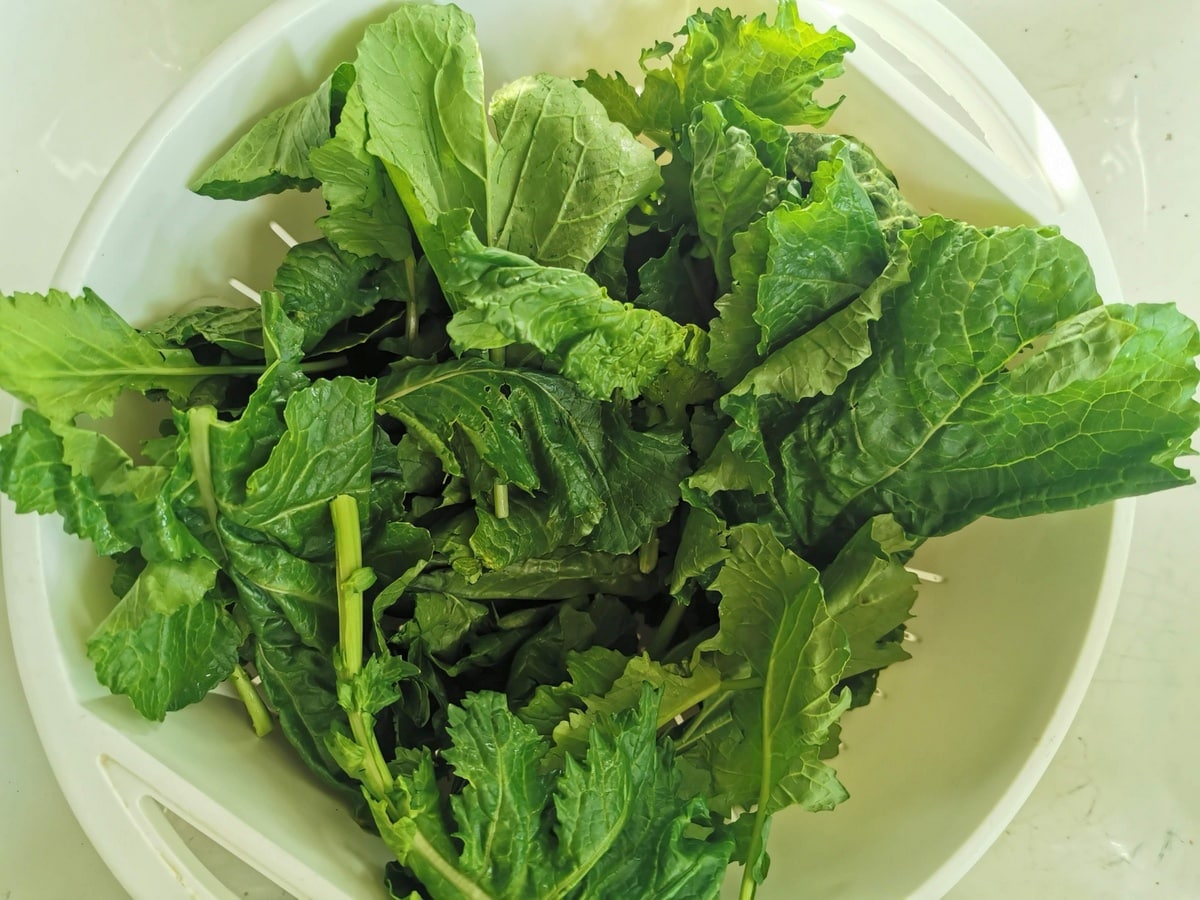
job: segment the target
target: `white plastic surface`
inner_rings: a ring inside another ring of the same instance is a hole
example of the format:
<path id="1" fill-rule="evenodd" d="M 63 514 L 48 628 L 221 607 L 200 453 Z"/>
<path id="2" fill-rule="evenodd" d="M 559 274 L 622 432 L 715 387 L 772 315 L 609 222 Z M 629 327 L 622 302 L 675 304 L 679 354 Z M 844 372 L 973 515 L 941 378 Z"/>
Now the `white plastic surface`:
<path id="1" fill-rule="evenodd" d="M 846 724 L 847 751 L 837 765 L 855 798 L 834 816 L 783 817 L 774 830 L 775 870 L 763 896 L 794 897 L 800 885 L 813 896 L 939 895 L 972 863 L 1011 816 L 1050 758 L 1085 688 L 1111 614 L 1128 540 L 1128 507 L 1013 523 L 986 523 L 952 539 L 931 544 L 920 564 L 949 574 L 951 582 L 927 593 L 918 608 L 916 660 L 889 672 L 882 684 L 886 696 Z M 104 575 L 79 544 L 62 536 L 52 520 L 18 528 L 7 505 L 4 522 L 6 583 L 14 634 L 22 673 L 50 758 L 87 833 L 135 897 L 222 896 L 221 889 L 166 826 L 157 807 L 168 807 L 302 896 L 363 897 L 376 893 L 382 850 L 293 764 L 279 741 L 254 742 L 236 707 L 217 697 L 152 726 L 97 686 L 81 645 L 109 604 Z M 187 195 L 181 186 L 225 138 L 278 102 L 316 83 L 335 58 L 326 48 L 355 34 L 379 3 L 306 2 L 278 5 L 228 44 L 148 127 L 109 179 L 77 234 L 56 282 L 69 289 L 88 282 L 125 313 L 146 320 L 196 293 L 216 293 L 228 273 L 263 284 L 282 249 L 253 239 L 270 217 L 299 233 L 312 217 L 312 202 L 274 198 L 247 205 L 220 204 Z M 841 89 L 850 96 L 830 127 L 852 131 L 878 148 L 912 196 L 929 207 L 984 222 L 1053 219 L 1089 250 L 1107 298 L 1117 299 L 1111 264 L 1062 143 L 1018 85 L 967 31 L 933 3 L 910 4 L 905 14 L 884 3 L 801 4 L 810 18 L 840 21 L 861 40 Z M 573 73 L 588 65 L 631 69 L 637 47 L 677 25 L 689 4 L 628 2 L 571 9 L 532 4 L 476 5 L 490 74 L 499 80 L 538 67 Z M 958 107 L 944 111 L 891 61 L 927 72 Z M 508 28 L 522 36 L 519 46 L 488 41 Z M 1014 672 L 1013 646 L 1025 649 L 1024 671 Z M 1007 562 L 1028 560 L 1018 574 Z M 62 652 L 46 658 L 47 642 Z"/>

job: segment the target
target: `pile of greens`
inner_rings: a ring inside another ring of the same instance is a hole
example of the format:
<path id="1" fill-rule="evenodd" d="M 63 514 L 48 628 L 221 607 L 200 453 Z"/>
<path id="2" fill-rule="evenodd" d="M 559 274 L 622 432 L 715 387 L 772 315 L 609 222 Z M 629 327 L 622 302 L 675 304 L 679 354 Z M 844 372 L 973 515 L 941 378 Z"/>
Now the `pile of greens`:
<path id="1" fill-rule="evenodd" d="M 0 297 L 0 385 L 31 406 L 0 444 L 0 485 L 21 510 L 60 514 L 65 528 L 115 560 L 115 607 L 87 644 L 100 681 L 155 721 L 231 679 L 261 733 L 277 722 L 302 759 L 373 824 L 398 859 L 386 876 L 393 896 L 445 898 L 714 897 L 730 860 L 744 863 L 743 897 L 765 877 L 770 816 L 789 806 L 828 810 L 848 796 L 830 767 L 843 711 L 869 701 L 879 670 L 908 656 L 900 644 L 916 587 L 904 564 L 919 543 L 987 515 L 1008 517 L 1075 508 L 1188 482 L 1176 463 L 1197 427 L 1197 329 L 1170 305 L 1102 305 L 1084 254 L 1052 228 L 983 228 L 915 211 L 874 153 L 853 137 L 813 133 L 834 111 L 813 98 L 853 45 L 844 34 L 814 30 L 784 1 L 774 21 L 717 11 L 692 15 L 675 38 L 643 52 L 639 89 L 620 75 L 521 77 L 486 100 L 472 19 L 453 6 L 400 5 L 316 91 L 266 116 L 194 182 L 195 191 L 222 199 L 319 188 L 327 205 L 319 239 L 291 248 L 257 308 L 205 307 L 135 330 L 92 292 Z M 124 390 L 170 399 L 170 416 L 134 458 L 76 417 L 105 418 Z"/>

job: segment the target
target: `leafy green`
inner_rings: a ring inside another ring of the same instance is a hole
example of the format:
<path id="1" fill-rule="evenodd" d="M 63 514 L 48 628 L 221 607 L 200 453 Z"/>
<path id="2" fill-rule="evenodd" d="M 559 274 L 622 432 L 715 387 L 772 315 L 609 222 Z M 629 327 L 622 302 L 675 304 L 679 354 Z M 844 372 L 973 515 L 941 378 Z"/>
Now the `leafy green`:
<path id="1" fill-rule="evenodd" d="M 485 247 L 469 232 L 446 236 L 454 277 L 442 281 L 460 307 L 447 328 L 456 350 L 489 349 L 519 342 L 532 346 L 549 357 L 550 366 L 575 382 L 590 396 L 606 400 L 617 389 L 634 398 L 684 352 L 689 332 L 662 314 L 609 299 L 598 284 L 581 272 L 541 266 L 529 259 L 506 251 Z"/>
<path id="2" fill-rule="evenodd" d="M 333 138 L 310 151 L 309 162 L 314 176 L 320 180 L 322 192 L 330 212 L 317 222 L 328 239 L 342 249 L 363 257 L 380 256 L 395 260 L 405 260 L 413 255 L 411 231 L 407 216 L 382 163 L 368 152 L 369 131 L 361 87 L 356 83 L 350 87 Z"/>
<path id="3" fill-rule="evenodd" d="M 324 239 L 296 245 L 289 250 L 276 273 L 273 287 L 282 297 L 282 307 L 292 321 L 304 330 L 303 348 L 307 351 L 313 349 L 334 325 L 350 317 L 370 311 L 381 297 L 379 288 L 362 284 L 367 275 L 379 265 L 379 259 L 372 257 L 362 258 L 340 250 L 335 244 Z"/>
<path id="4" fill-rule="evenodd" d="M 829 556 L 869 517 L 890 511 L 907 531 L 926 536 L 949 532 L 984 514 L 1009 517 L 1096 504 L 1134 490 L 1146 492 L 1188 482 L 1189 476 L 1172 461 L 1186 449 L 1196 419 L 1194 358 L 1200 347 L 1195 327 L 1169 306 L 1101 307 L 1083 252 L 1051 230 L 1019 228 L 984 231 L 933 216 L 903 237 L 911 257 L 909 281 L 885 294 L 883 315 L 873 332 L 874 353 L 852 372 L 834 395 L 817 399 L 780 447 L 784 476 L 776 491 L 801 544 Z"/>
<path id="5" fill-rule="evenodd" d="M 582 761 L 569 760 L 560 775 L 547 779 L 541 763 L 549 747 L 533 728 L 512 715 L 502 694 L 484 693 L 467 696 L 461 708 L 451 706 L 449 732 L 451 743 L 444 756 L 467 786 L 448 803 L 462 851 L 450 840 L 428 753 L 403 759 L 390 796 L 369 800 L 375 820 L 386 842 L 433 898 L 492 897 L 601 898 L 624 894 L 670 898 L 715 897 L 732 848 L 728 841 L 699 838 L 688 832 L 707 821 L 702 801 L 678 799 L 679 777 L 670 747 L 656 742 L 657 697 L 647 686 L 637 706 L 619 715 L 598 717 Z"/>
<path id="6" fill-rule="evenodd" d="M 642 65 L 646 81 L 639 103 L 644 131 L 656 137 L 680 129 L 696 107 L 707 101 L 735 100 L 759 117 L 785 125 L 824 125 L 838 104 L 823 106 L 814 100 L 813 93 L 824 81 L 842 74 L 842 57 L 855 46 L 847 36 L 833 29 L 823 33 L 800 19 L 796 4 L 781 0 L 773 23 L 764 14 L 750 19 L 721 8 L 691 15 L 679 34 L 687 39 L 677 50 L 667 43 L 659 51 L 643 53 Z M 650 68 L 647 63 L 669 54 L 666 68 Z"/>
<path id="7" fill-rule="evenodd" d="M 114 693 L 128 695 L 137 710 L 147 718 L 161 722 L 166 713 L 199 700 L 232 672 L 242 638 L 240 630 L 224 608 L 223 598 L 213 593 L 218 567 L 207 559 L 194 558 L 185 562 L 168 561 L 149 563 L 128 592 L 87 641 L 87 654 L 95 665 L 98 679 Z"/>
<path id="8" fill-rule="evenodd" d="M 384 163 L 420 233 L 422 223 L 435 221 L 439 214 L 458 209 L 472 210 L 475 233 L 487 237 L 487 206 L 489 162 L 495 145 L 488 128 L 484 105 L 483 70 L 471 18 L 454 5 L 401 4 L 384 22 L 367 27 L 354 64 L 370 130 L 367 150 Z"/>
<path id="9" fill-rule="evenodd" d="M 590 549 L 618 554 L 631 553 L 668 519 L 678 499 L 677 479 L 663 477 L 664 473 L 680 472 L 685 451 L 677 435 L 666 431 L 635 432 L 612 409 L 583 397 L 571 383 L 544 373 L 499 367 L 483 360 L 466 359 L 429 366 L 415 366 L 399 371 L 379 388 L 379 407 L 401 421 L 437 455 L 447 472 L 468 475 L 473 496 L 482 497 L 500 479 L 522 493 L 513 497 L 509 517 L 498 519 L 483 505 L 478 508 L 479 524 L 470 546 L 488 567 L 497 569 L 530 557 L 545 556 L 556 547 L 578 546 L 586 538 Z"/>
<path id="10" fill-rule="evenodd" d="M 580 270 L 597 255 L 608 240 L 614 226 L 636 202 L 647 195 L 662 182 L 652 153 L 621 127 L 611 122 L 599 103 L 589 93 L 565 79 L 540 74 L 511 82 L 493 95 L 490 111 L 496 123 L 498 142 L 491 166 L 491 187 L 488 199 L 488 243 L 537 260 L 545 266 Z"/>
<path id="11" fill-rule="evenodd" d="M 33 406 L 0 442 L 0 486 L 22 511 L 48 512 L 114 562 L 114 608 L 87 643 L 99 680 L 152 720 L 196 700 L 227 676 L 260 735 L 274 718 L 298 755 L 396 855 L 383 877 L 393 897 L 502 898 L 716 897 L 728 862 L 742 863 L 742 900 L 767 876 L 770 820 L 787 806 L 827 810 L 848 796 L 832 769 L 844 710 L 869 704 L 885 668 L 909 657 L 903 641 L 917 586 L 905 564 L 920 542 L 986 515 L 1011 516 L 1067 509 L 1190 481 L 1178 464 L 1200 422 L 1197 328 L 1169 305 L 1103 306 L 1082 252 L 1051 228 L 983 228 L 917 213 L 886 166 L 859 138 L 794 128 L 824 124 L 837 104 L 814 98 L 853 43 L 800 21 L 795 4 L 780 0 L 775 20 L 702 10 L 640 56 L 641 84 L 591 70 L 579 83 L 543 73 L 518 78 L 487 97 L 473 20 L 454 5 L 401 3 L 318 90 L 255 124 L 195 185 L 210 196 L 247 197 L 288 188 L 323 191 L 322 238 L 290 248 L 258 308 L 202 307 L 135 330 L 93 293 L 0 296 L 0 385 Z M 92 430 L 127 390 L 168 407 L 153 438 L 130 442 L 125 414 Z"/>
<path id="12" fill-rule="evenodd" d="M 0 439 L 0 488 L 13 500 L 19 512 L 59 513 L 66 531 L 92 541 L 98 554 L 108 556 L 137 547 L 146 560 L 181 560 L 204 552 L 202 547 L 178 516 L 176 503 L 190 503 L 191 497 L 183 497 L 190 485 L 183 473 L 154 465 L 137 466 L 117 445 L 102 435 L 89 430 L 52 423 L 34 411 L 26 409 L 19 424 Z"/>
<path id="13" fill-rule="evenodd" d="M 252 360 L 263 360 L 262 314 L 258 307 L 205 306 L 186 312 L 168 316 L 143 331 L 144 335 L 180 347 L 190 347 L 200 342 L 214 344 L 237 358 Z"/>
<path id="14" fill-rule="evenodd" d="M 907 659 L 909 655 L 892 636 L 908 617 L 917 595 L 917 577 L 905 569 L 902 560 L 918 542 L 905 533 L 890 516 L 878 516 L 864 524 L 820 575 L 828 612 L 846 632 L 851 657 L 841 675 L 846 678 Z"/>
<path id="15" fill-rule="evenodd" d="M 98 296 L 86 288 L 78 298 L 54 289 L 44 295 L 21 293 L 0 296 L 0 335 L 6 349 L 0 360 L 0 386 L 53 421 L 69 421 L 82 412 L 97 417 L 111 416 L 116 398 L 125 390 L 165 390 L 177 401 L 185 400 L 190 391 L 206 377 L 227 372 L 258 371 L 229 366 L 199 366 L 188 351 L 161 348 L 131 327 Z"/>
<path id="16" fill-rule="evenodd" d="M 344 63 L 311 94 L 280 107 L 260 120 L 228 150 L 193 181 L 190 186 L 193 191 L 213 198 L 245 200 L 294 188 L 308 190 L 318 185 L 309 161 L 310 152 L 330 139 L 335 108 L 342 103 L 354 77 L 354 70 Z"/>

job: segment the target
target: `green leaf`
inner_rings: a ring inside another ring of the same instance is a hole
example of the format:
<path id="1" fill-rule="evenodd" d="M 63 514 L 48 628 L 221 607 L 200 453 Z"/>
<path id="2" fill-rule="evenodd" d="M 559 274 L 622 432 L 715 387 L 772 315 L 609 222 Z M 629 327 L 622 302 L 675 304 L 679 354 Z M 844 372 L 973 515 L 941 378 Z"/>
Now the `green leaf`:
<path id="1" fill-rule="evenodd" d="M 733 238 L 755 219 L 778 204 L 783 171 L 783 158 L 787 145 L 787 134 L 780 125 L 770 139 L 775 146 L 775 171 L 760 159 L 762 145 L 751 132 L 740 126 L 749 124 L 746 115 L 738 115 L 732 124 L 725 115 L 738 109 L 735 105 L 706 102 L 696 109 L 695 119 L 686 132 L 686 149 L 691 161 L 690 190 L 699 235 L 712 256 L 719 288 L 727 291 L 731 282 L 730 259 L 734 251 Z"/>
<path id="2" fill-rule="evenodd" d="M 583 761 L 569 760 L 561 774 L 547 778 L 542 760 L 549 747 L 536 731 L 512 715 L 501 693 L 469 694 L 460 708 L 451 708 L 451 746 L 443 752 L 467 787 L 448 803 L 462 851 L 457 853 L 446 827 L 428 750 L 413 758 L 406 753 L 397 765 L 396 787 L 387 801 L 371 803 L 381 835 L 431 898 L 538 898 L 591 900 L 624 895 L 663 898 L 715 898 L 733 846 L 728 841 L 698 838 L 692 833 L 709 819 L 701 801 L 678 799 L 679 778 L 671 748 L 656 743 L 657 696 L 646 686 L 633 710 L 597 719 Z"/>
<path id="3" fill-rule="evenodd" d="M 204 343 L 212 344 L 241 359 L 261 361 L 264 356 L 261 311 L 259 307 L 204 306 L 190 311 L 169 316 L 142 331 L 142 335 L 182 348 Z"/>
<path id="4" fill-rule="evenodd" d="M 573 710 L 552 731 L 556 747 L 572 757 L 580 758 L 588 745 L 589 735 L 600 716 L 615 714 L 639 707 L 645 685 L 652 685 L 660 695 L 656 726 L 661 728 L 717 692 L 721 685 L 722 677 L 719 669 L 708 661 L 694 661 L 692 665 L 663 664 L 644 654 L 631 658 L 620 675 L 600 693 L 581 696 L 583 710 Z"/>
<path id="5" fill-rule="evenodd" d="M 483 98 L 483 72 L 472 19 L 455 5 L 405 4 L 396 9 L 384 22 L 368 27 L 359 46 L 355 66 L 367 116 L 369 135 L 366 149 L 384 163 L 420 233 L 421 224 L 434 222 L 440 214 L 461 208 L 474 211 L 473 226 L 479 236 L 486 236 L 489 161 L 496 145 L 489 133 Z"/>
<path id="6" fill-rule="evenodd" d="M 0 360 L 0 386 L 53 421 L 69 421 L 80 412 L 99 418 L 111 416 L 116 398 L 125 390 L 148 391 L 163 390 L 181 402 L 207 376 L 239 370 L 235 367 L 201 367 L 186 350 L 161 349 L 122 320 L 99 296 L 85 288 L 78 298 L 54 289 L 44 295 L 24 293 L 0 296 L 0 338 L 6 349 Z"/>
<path id="7" fill-rule="evenodd" d="M 680 229 L 672 238 L 667 250 L 660 256 L 649 258 L 638 270 L 638 285 L 641 292 L 632 300 L 637 306 L 656 311 L 682 324 L 704 325 L 715 314 L 712 299 L 717 291 L 711 264 L 701 260 L 695 253 L 699 248 L 683 249 L 686 243 L 695 244 L 695 238 L 688 235 L 686 229 Z"/>
<path id="8" fill-rule="evenodd" d="M 399 656 L 373 654 L 366 661 L 362 669 L 337 685 L 338 704 L 348 713 L 359 713 L 372 716 L 400 701 L 401 694 L 397 682 L 414 677 L 421 670 Z"/>
<path id="9" fill-rule="evenodd" d="M 827 612 L 817 571 L 780 544 L 765 525 L 735 525 L 730 531 L 730 555 L 710 589 L 721 594 L 719 634 L 701 649 L 713 649 L 748 667 L 752 677 L 762 680 L 761 688 L 735 692 L 730 703 L 732 722 L 687 750 L 686 758 L 709 777 L 708 805 L 727 816 L 734 806 L 749 808 L 756 804 L 759 818 L 796 803 L 813 810 L 830 808 L 847 797 L 833 773 L 818 757 L 830 729 L 850 701 L 848 694 L 830 695 L 851 655 L 845 632 Z"/>
<path id="10" fill-rule="evenodd" d="M 507 698 L 501 693 L 482 693 L 471 696 L 463 707 L 450 707 L 448 733 L 452 744 L 443 753 L 456 775 L 467 782 L 465 789 L 451 798 L 450 805 L 459 828 L 455 836 L 462 842 L 461 873 L 476 883 L 496 885 L 505 897 L 544 896 L 549 859 L 543 816 L 551 795 L 551 785 L 541 774 L 539 764 L 547 749 L 544 738 L 509 712 Z"/>
<path id="11" fill-rule="evenodd" d="M 325 648 L 317 649 L 307 643 L 290 623 L 278 600 L 278 592 L 270 593 L 235 570 L 231 575 L 238 589 L 239 609 L 245 614 L 253 635 L 254 663 L 267 699 L 278 716 L 282 732 L 307 766 L 327 784 L 344 789 L 347 781 L 341 768 L 327 747 L 326 738 L 336 724 L 345 725 L 346 717 L 337 700 L 331 650 L 336 638 L 336 608 L 331 619 L 333 634 L 322 637 Z M 230 536 L 225 536 L 226 546 L 233 546 Z"/>
<path id="12" fill-rule="evenodd" d="M 612 75 L 600 75 L 595 69 L 589 69 L 587 75 L 579 84 L 601 103 L 610 121 L 624 125 L 634 135 L 641 134 L 644 129 L 643 115 L 639 107 L 639 97 L 637 89 L 619 72 Z"/>
<path id="13" fill-rule="evenodd" d="M 416 652 L 431 656 L 443 654 L 450 659 L 456 658 L 460 653 L 466 640 L 473 632 L 476 626 L 488 618 L 489 612 L 487 607 L 475 602 L 465 600 L 448 593 L 414 589 L 415 603 L 413 615 L 401 628 L 397 636 L 400 645 Z"/>
<path id="14" fill-rule="evenodd" d="M 687 41 L 669 56 L 669 68 L 649 68 L 646 63 L 662 55 L 662 51 L 643 53 L 642 67 L 647 78 L 640 105 L 648 134 L 667 133 L 680 128 L 696 107 L 707 101 L 735 100 L 760 117 L 785 125 L 824 125 L 838 104 L 823 106 L 813 99 L 814 91 L 824 82 L 843 73 L 842 57 L 855 46 L 850 38 L 834 29 L 822 33 L 800 19 L 796 4 L 781 0 L 773 24 L 764 14 L 751 19 L 720 8 L 691 15 L 680 33 Z"/>
<path id="15" fill-rule="evenodd" d="M 269 603 L 273 612 L 284 619 L 297 639 L 306 646 L 327 654 L 331 652 L 337 638 L 336 586 L 330 566 L 304 560 L 274 544 L 251 541 L 222 522 L 222 545 L 228 555 L 227 570 L 233 573 L 239 584 L 263 594 L 260 605 Z"/>
<path id="16" fill-rule="evenodd" d="M 585 696 L 606 694 L 625 670 L 628 659 L 623 653 L 607 647 L 593 646 L 581 652 L 569 652 L 566 658 L 567 680 L 557 685 L 539 685 L 526 704 L 515 712 L 522 720 L 533 726 L 543 735 L 550 736 L 558 724 L 567 719 L 572 710 L 583 710 Z"/>
<path id="17" fill-rule="evenodd" d="M 212 596 L 217 572 L 216 564 L 200 557 L 183 562 L 171 561 L 149 563 L 130 589 L 87 642 L 87 655 L 95 663 L 97 678 L 114 693 L 127 695 L 144 717 L 161 722 L 166 713 L 198 701 L 230 674 L 236 662 L 242 633 L 226 611 L 220 594 Z"/>
<path id="18" fill-rule="evenodd" d="M 686 452 L 677 434 L 666 431 L 635 432 L 614 409 L 584 398 L 570 382 L 548 374 L 500 367 L 482 360 L 464 359 L 398 370 L 379 390 L 379 408 L 401 421 L 437 455 L 448 473 L 468 474 L 473 496 L 484 501 L 478 506 L 479 526 L 471 540 L 472 549 L 489 568 L 500 568 L 531 557 L 546 556 L 558 548 L 578 545 L 586 538 L 589 549 L 619 554 L 631 553 L 647 541 L 668 518 L 678 501 L 678 480 Z M 488 509 L 492 474 L 510 485 L 510 516 L 499 520 Z"/>
<path id="19" fill-rule="evenodd" d="M 644 684 L 638 705 L 623 713 L 599 716 L 589 733 L 588 746 L 581 764 L 568 757 L 554 794 L 560 875 L 553 896 L 563 896 L 575 884 L 580 898 L 603 898 L 628 895 L 661 898 L 716 898 L 732 847 L 723 841 L 704 841 L 691 835 L 692 827 L 708 818 L 700 800 L 681 801 L 678 797 L 679 779 L 670 745 L 658 746 L 655 733 L 661 714 L 655 690 Z"/>
<path id="20" fill-rule="evenodd" d="M 587 395 L 607 400 L 616 389 L 634 398 L 685 350 L 689 331 L 663 315 L 613 300 L 586 274 L 566 269 L 545 267 L 514 253 L 484 246 L 468 231 L 460 234 L 444 233 L 450 268 L 438 274 L 446 291 L 452 295 L 458 310 L 448 327 L 455 351 L 489 349 L 519 342 L 533 347 L 548 357 L 548 365 L 576 383 Z"/>
<path id="21" fill-rule="evenodd" d="M 653 578 L 640 572 L 636 557 L 584 550 L 563 549 L 549 556 L 530 558 L 499 569 L 466 576 L 452 568 L 428 569 L 413 581 L 414 589 L 446 591 L 464 599 L 487 601 L 511 599 L 534 600 L 561 600 L 582 595 L 605 593 L 646 600 L 658 590 L 659 585 Z"/>
<path id="22" fill-rule="evenodd" d="M 843 679 L 904 660 L 910 656 L 892 636 L 910 616 L 911 607 L 917 596 L 917 577 L 905 569 L 903 560 L 918 543 L 889 516 L 878 516 L 865 523 L 820 575 L 828 612 L 845 631 L 849 642 L 850 659 L 842 673 Z"/>
<path id="23" fill-rule="evenodd" d="M 765 268 L 759 277 L 754 318 L 763 329 L 758 351 L 768 352 L 807 331 L 861 293 L 881 274 L 888 261 L 887 249 L 871 201 L 847 159 L 837 158 L 817 167 L 808 204 L 798 208 L 777 210 L 766 216 L 769 241 Z"/>
<path id="24" fill-rule="evenodd" d="M 559 684 L 569 671 L 567 665 L 570 658 L 594 646 L 632 649 L 636 644 L 637 622 L 627 606 L 615 597 L 601 594 L 588 601 L 564 602 L 554 617 L 519 648 L 514 656 L 505 688 L 511 705 L 523 704 L 539 686 Z"/>
<path id="25" fill-rule="evenodd" d="M 491 164 L 487 214 L 489 243 L 553 267 L 581 270 L 600 252 L 617 224 L 637 201 L 651 193 L 662 182 L 652 151 L 634 139 L 627 129 L 610 121 L 601 104 L 585 90 L 568 80 L 545 74 L 515 80 L 494 93 L 490 109 L 498 130 L 498 146 Z"/>
<path id="26" fill-rule="evenodd" d="M 884 295 L 884 312 L 874 331 L 875 352 L 852 372 L 834 395 L 816 400 L 780 447 L 784 474 L 776 489 L 801 545 L 828 559 L 870 517 L 890 511 L 907 531 L 924 536 L 947 533 L 984 514 L 1007 517 L 1074 508 L 1189 482 L 1190 476 L 1174 464 L 1200 421 L 1200 409 L 1192 399 L 1198 379 L 1193 358 L 1200 349 L 1195 326 L 1169 306 L 1111 306 L 1103 313 L 1083 251 L 1052 231 L 1019 228 L 982 231 L 933 216 L 917 231 L 904 234 L 911 255 L 910 280 Z M 1038 360 L 1042 352 L 1052 354 L 1051 366 Z"/>
<path id="27" fill-rule="evenodd" d="M 329 139 L 332 126 L 332 108 L 342 102 L 354 76 L 353 67 L 343 64 L 311 94 L 291 102 L 273 111 L 257 122 L 220 157 L 190 184 L 191 190 L 213 198 L 243 200 L 295 188 L 308 191 L 318 184 L 309 163 L 309 153 Z"/>
<path id="28" fill-rule="evenodd" d="M 712 344 L 709 361 L 728 386 L 736 384 L 763 356 L 829 321 L 829 325 L 776 362 L 767 378 L 795 383 L 803 379 L 789 373 L 831 372 L 831 376 L 807 378 L 826 392 L 836 385 L 836 367 L 853 366 L 871 351 L 865 325 L 879 315 L 878 296 L 853 304 L 883 272 L 889 261 L 888 249 L 875 210 L 845 147 L 835 144 L 836 155 L 816 168 L 808 201 L 802 206 L 787 204 L 774 209 L 734 240 L 736 251 L 731 261 L 734 283 L 731 296 L 717 302 L 720 317 L 711 324 Z M 736 392 L 748 393 L 751 387 L 743 383 Z M 902 260 L 893 262 L 893 268 L 902 271 Z M 805 358 L 808 353 L 817 354 L 811 362 Z"/>
<path id="29" fill-rule="evenodd" d="M 99 555 L 111 555 L 137 547 L 145 559 L 180 560 L 205 553 L 204 549 L 180 519 L 175 504 L 188 502 L 189 477 L 162 466 L 135 466 L 130 458 L 108 438 L 90 430 L 54 423 L 28 408 L 17 426 L 0 440 L 0 488 L 12 499 L 18 512 L 58 513 L 62 517 L 64 530 L 91 541 Z"/>
<path id="30" fill-rule="evenodd" d="M 370 485 L 374 420 L 374 384 L 347 377 L 341 377 L 328 381 L 319 381 L 290 395 L 283 410 L 284 428 L 265 461 L 246 477 L 244 492 L 218 493 L 217 500 L 221 513 L 240 525 L 266 534 L 296 555 L 313 558 L 331 550 L 333 538 L 327 512 L 329 500 L 343 493 L 365 501 Z"/>
<path id="31" fill-rule="evenodd" d="M 839 159 L 852 169 L 870 200 L 883 233 L 889 245 L 894 246 L 901 231 L 919 226 L 920 218 L 915 209 L 901 194 L 893 174 L 870 149 L 854 137 L 810 132 L 791 132 L 787 159 L 788 170 L 795 177 L 807 182 L 813 182 L 815 174 L 823 163 Z"/>
<path id="32" fill-rule="evenodd" d="M 330 211 L 317 222 L 327 238 L 342 249 L 362 257 L 379 256 L 395 260 L 405 260 L 413 255 L 410 225 L 402 203 L 388 177 L 384 165 L 367 150 L 369 135 L 366 109 L 360 84 L 355 84 L 350 88 L 333 138 L 311 152 L 309 159 L 313 173 L 321 182 L 321 190 Z"/>
<path id="33" fill-rule="evenodd" d="M 381 298 L 380 289 L 364 284 L 367 275 L 379 266 L 380 260 L 376 257 L 363 258 L 342 250 L 324 238 L 290 247 L 275 275 L 273 289 L 282 295 L 282 308 L 289 318 L 304 331 L 303 348 L 306 352 L 312 350 L 333 326 L 346 319 L 369 312 Z"/>

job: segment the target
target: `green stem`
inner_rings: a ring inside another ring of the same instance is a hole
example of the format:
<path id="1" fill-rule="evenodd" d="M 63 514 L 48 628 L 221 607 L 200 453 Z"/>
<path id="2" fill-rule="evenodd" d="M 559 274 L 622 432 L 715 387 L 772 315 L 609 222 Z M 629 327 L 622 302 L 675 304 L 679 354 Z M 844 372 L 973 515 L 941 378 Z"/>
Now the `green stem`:
<path id="1" fill-rule="evenodd" d="M 307 374 L 315 374 L 340 368 L 346 365 L 348 361 L 347 356 L 336 356 L 328 359 L 305 362 L 301 363 L 300 367 L 301 371 Z"/>
<path id="2" fill-rule="evenodd" d="M 199 492 L 201 501 L 211 526 L 216 530 L 218 510 L 211 475 L 211 453 L 209 439 L 209 431 L 212 425 L 217 422 L 217 412 L 213 406 L 199 406 L 188 410 L 189 452 L 193 475 Z"/>
<path id="3" fill-rule="evenodd" d="M 230 676 L 233 685 L 248 713 L 255 733 L 260 738 L 270 733 L 273 728 L 273 719 L 244 669 L 240 664 L 236 664 Z"/>
<path id="4" fill-rule="evenodd" d="M 508 484 L 503 482 L 495 482 L 493 489 L 494 516 L 499 519 L 506 519 L 509 515 L 509 501 Z M 489 350 L 489 359 L 498 366 L 504 366 L 506 361 L 506 348 L 498 347 Z"/>
<path id="5" fill-rule="evenodd" d="M 357 501 L 349 495 L 339 495 L 330 502 L 335 538 L 335 557 L 339 626 L 339 643 L 335 651 L 335 673 L 339 683 L 349 682 L 362 671 L 363 663 L 363 593 L 354 586 L 353 576 L 362 568 L 362 550 Z M 365 753 L 365 779 L 368 790 L 379 800 L 387 800 L 394 783 L 375 736 L 373 717 L 361 710 L 347 711 L 352 737 Z"/>
<path id="6" fill-rule="evenodd" d="M 668 609 L 656 631 L 653 639 L 648 648 L 649 655 L 655 659 L 661 659 L 670 646 L 688 604 L 675 600 Z"/>
<path id="7" fill-rule="evenodd" d="M 330 506 L 334 529 L 339 631 L 340 662 L 347 680 L 361 671 L 363 660 L 363 616 L 362 593 L 353 588 L 351 578 L 362 566 L 361 537 L 356 499 L 348 495 L 339 495 L 331 501 Z"/>
<path id="8" fill-rule="evenodd" d="M 466 900 L 493 900 L 493 896 L 467 878 L 435 849 L 419 830 L 414 829 L 412 839 L 411 852 L 419 855 L 449 883 L 459 891 Z"/>
<path id="9" fill-rule="evenodd" d="M 419 324 L 419 310 L 416 297 L 415 260 L 411 256 L 404 260 L 405 268 L 405 273 L 408 291 L 408 298 L 406 302 L 406 338 L 409 343 L 410 353 L 412 342 L 416 341 Z"/>
<path id="10" fill-rule="evenodd" d="M 658 563 L 660 544 L 657 534 L 639 548 L 638 564 L 641 574 L 646 575 L 653 573 Z"/>

